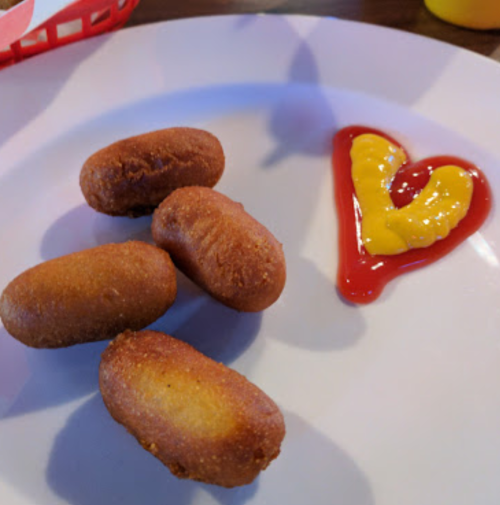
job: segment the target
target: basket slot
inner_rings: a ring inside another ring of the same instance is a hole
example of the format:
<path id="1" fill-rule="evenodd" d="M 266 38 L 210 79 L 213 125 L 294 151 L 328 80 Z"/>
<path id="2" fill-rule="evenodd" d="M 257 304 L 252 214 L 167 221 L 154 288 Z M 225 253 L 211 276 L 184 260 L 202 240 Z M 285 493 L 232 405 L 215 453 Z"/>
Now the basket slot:
<path id="1" fill-rule="evenodd" d="M 82 19 L 77 19 L 65 23 L 61 23 L 57 25 L 57 34 L 59 39 L 74 35 L 83 31 L 83 23 Z"/>
<path id="2" fill-rule="evenodd" d="M 20 40 L 21 47 L 23 48 L 23 49 L 28 47 L 33 46 L 37 44 L 37 41 L 32 39 L 24 38 Z"/>
<path id="3" fill-rule="evenodd" d="M 30 48 L 37 45 L 41 44 L 45 44 L 48 42 L 47 33 L 45 29 L 40 29 L 40 28 L 23 37 L 20 41 L 22 48 Z"/>
<path id="4" fill-rule="evenodd" d="M 44 29 L 39 29 L 34 32 L 33 32 L 37 42 L 48 42 L 48 40 L 47 31 Z M 25 38 L 30 36 L 29 35 L 25 37 Z"/>
<path id="5" fill-rule="evenodd" d="M 94 26 L 99 24 L 102 23 L 107 20 L 111 17 L 111 13 L 109 8 L 107 9 L 95 12 L 91 14 L 91 24 Z"/>

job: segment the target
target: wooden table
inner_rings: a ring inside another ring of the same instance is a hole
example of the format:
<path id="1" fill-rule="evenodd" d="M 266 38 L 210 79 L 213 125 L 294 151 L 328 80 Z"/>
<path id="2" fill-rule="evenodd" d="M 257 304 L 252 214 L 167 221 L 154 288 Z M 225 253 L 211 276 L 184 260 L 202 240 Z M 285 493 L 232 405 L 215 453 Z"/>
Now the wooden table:
<path id="1" fill-rule="evenodd" d="M 425 7 L 423 0 L 142 0 L 127 25 L 131 26 L 160 21 L 190 17 L 223 14 L 262 13 L 291 13 L 330 16 L 359 21 L 400 29 L 430 37 L 472 50 L 500 61 L 500 30 L 487 31 L 483 32 L 464 29 L 443 22 L 433 16 Z"/>

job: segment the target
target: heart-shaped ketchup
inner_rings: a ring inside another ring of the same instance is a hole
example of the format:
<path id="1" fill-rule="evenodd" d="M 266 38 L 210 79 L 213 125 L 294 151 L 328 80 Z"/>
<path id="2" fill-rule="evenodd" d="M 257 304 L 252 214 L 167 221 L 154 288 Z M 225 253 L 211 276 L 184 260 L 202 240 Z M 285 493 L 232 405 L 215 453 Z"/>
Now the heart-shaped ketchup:
<path id="1" fill-rule="evenodd" d="M 335 196 L 339 227 L 339 260 L 337 283 L 340 294 L 348 301 L 356 303 L 369 303 L 378 298 L 387 283 L 398 275 L 411 271 L 437 261 L 451 251 L 480 228 L 491 210 L 491 190 L 483 173 L 473 164 L 455 156 L 438 156 L 412 163 L 406 150 L 394 139 L 385 133 L 368 127 L 360 126 L 351 126 L 338 131 L 334 138 L 333 164 L 334 170 Z M 352 178 L 351 150 L 354 138 L 364 134 L 374 134 L 386 139 L 405 153 L 407 161 L 403 164 L 393 178 L 390 190 L 390 195 L 395 207 L 399 209 L 411 203 L 427 184 L 434 170 L 445 165 L 454 165 L 468 172 L 473 182 L 473 193 L 467 213 L 447 237 L 437 241 L 428 247 L 413 249 L 394 255 L 370 255 L 364 246 L 361 237 L 362 217 Z"/>

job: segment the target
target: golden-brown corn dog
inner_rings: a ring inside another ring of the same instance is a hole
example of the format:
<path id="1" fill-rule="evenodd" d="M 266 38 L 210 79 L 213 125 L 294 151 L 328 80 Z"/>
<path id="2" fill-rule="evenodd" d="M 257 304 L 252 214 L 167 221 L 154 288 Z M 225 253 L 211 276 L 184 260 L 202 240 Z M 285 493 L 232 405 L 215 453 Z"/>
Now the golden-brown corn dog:
<path id="1" fill-rule="evenodd" d="M 80 174 L 80 185 L 84 196 L 89 205 L 98 211 L 109 215 L 135 217 L 151 214 L 161 201 L 177 188 L 194 185 L 213 187 L 221 177 L 224 169 L 225 159 L 222 147 L 218 139 L 209 132 L 193 128 L 179 127 L 160 130 L 140 135 L 119 141 L 96 152 L 84 164 Z"/>
<path id="2" fill-rule="evenodd" d="M 164 200 L 155 212 L 152 225 L 153 238 L 158 246 L 169 252 L 175 265 L 197 284 L 218 300 L 228 306 L 241 311 L 257 312 L 266 309 L 278 299 L 284 287 L 286 279 L 286 266 L 282 246 L 268 230 L 245 211 L 242 205 L 209 188 L 197 187 L 190 187 L 177 190 Z"/>
<path id="3" fill-rule="evenodd" d="M 256 386 L 238 373 L 202 354 L 189 345 L 163 333 L 145 330 L 141 332 L 125 332 L 112 341 L 103 354 L 99 372 L 100 388 L 104 402 L 113 418 L 134 435 L 142 446 L 165 464 L 176 476 L 228 487 L 240 486 L 249 483 L 278 456 L 285 433 L 284 419 L 276 404 Z"/>
<path id="4" fill-rule="evenodd" d="M 22 273 L 7 286 L 0 299 L 0 316 L 7 331 L 26 345 L 39 348 L 54 348 L 112 338 L 126 329 L 142 329 L 163 315 L 174 302 L 176 295 L 176 276 L 174 267 L 169 256 L 164 250 L 142 242 L 132 241 L 126 243 L 104 245 L 51 260 L 36 266 Z"/>

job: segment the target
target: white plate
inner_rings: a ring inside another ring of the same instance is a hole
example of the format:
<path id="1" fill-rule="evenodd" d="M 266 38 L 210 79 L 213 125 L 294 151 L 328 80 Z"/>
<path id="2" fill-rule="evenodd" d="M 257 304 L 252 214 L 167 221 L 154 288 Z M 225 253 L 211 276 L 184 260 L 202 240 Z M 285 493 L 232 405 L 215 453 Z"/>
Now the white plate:
<path id="1" fill-rule="evenodd" d="M 41 261 L 98 244 L 135 238 L 150 240 L 150 218 L 131 220 L 100 215 L 87 207 L 77 185 L 80 166 L 91 153 L 119 138 L 171 125 L 187 125 L 209 129 L 221 139 L 227 155 L 227 169 L 217 189 L 240 201 L 283 242 L 288 264 L 288 283 L 280 301 L 261 315 L 239 314 L 214 303 L 184 279 L 176 307 L 153 326 L 191 342 L 206 353 L 240 371 L 274 398 L 285 413 L 288 432 L 279 458 L 251 486 L 230 490 L 175 479 L 107 414 L 99 396 L 96 370 L 105 342 L 56 351 L 26 349 L 0 329 L 0 503 L 11 505 L 197 504 L 380 505 L 498 505 L 500 501 L 500 280 L 498 255 L 500 235 L 495 208 L 482 230 L 442 261 L 393 281 L 376 303 L 363 307 L 348 306 L 338 297 L 334 285 L 337 263 L 337 228 L 333 202 L 330 148 L 332 134 L 342 126 L 359 123 L 383 129 L 404 143 L 415 158 L 446 153 L 468 158 L 483 168 L 498 200 L 500 193 L 500 65 L 468 52 L 409 34 L 351 22 L 295 16 L 230 16 L 172 22 L 128 30 L 41 56 L 0 73 L 0 186 L 1 288 L 23 270 Z"/>

